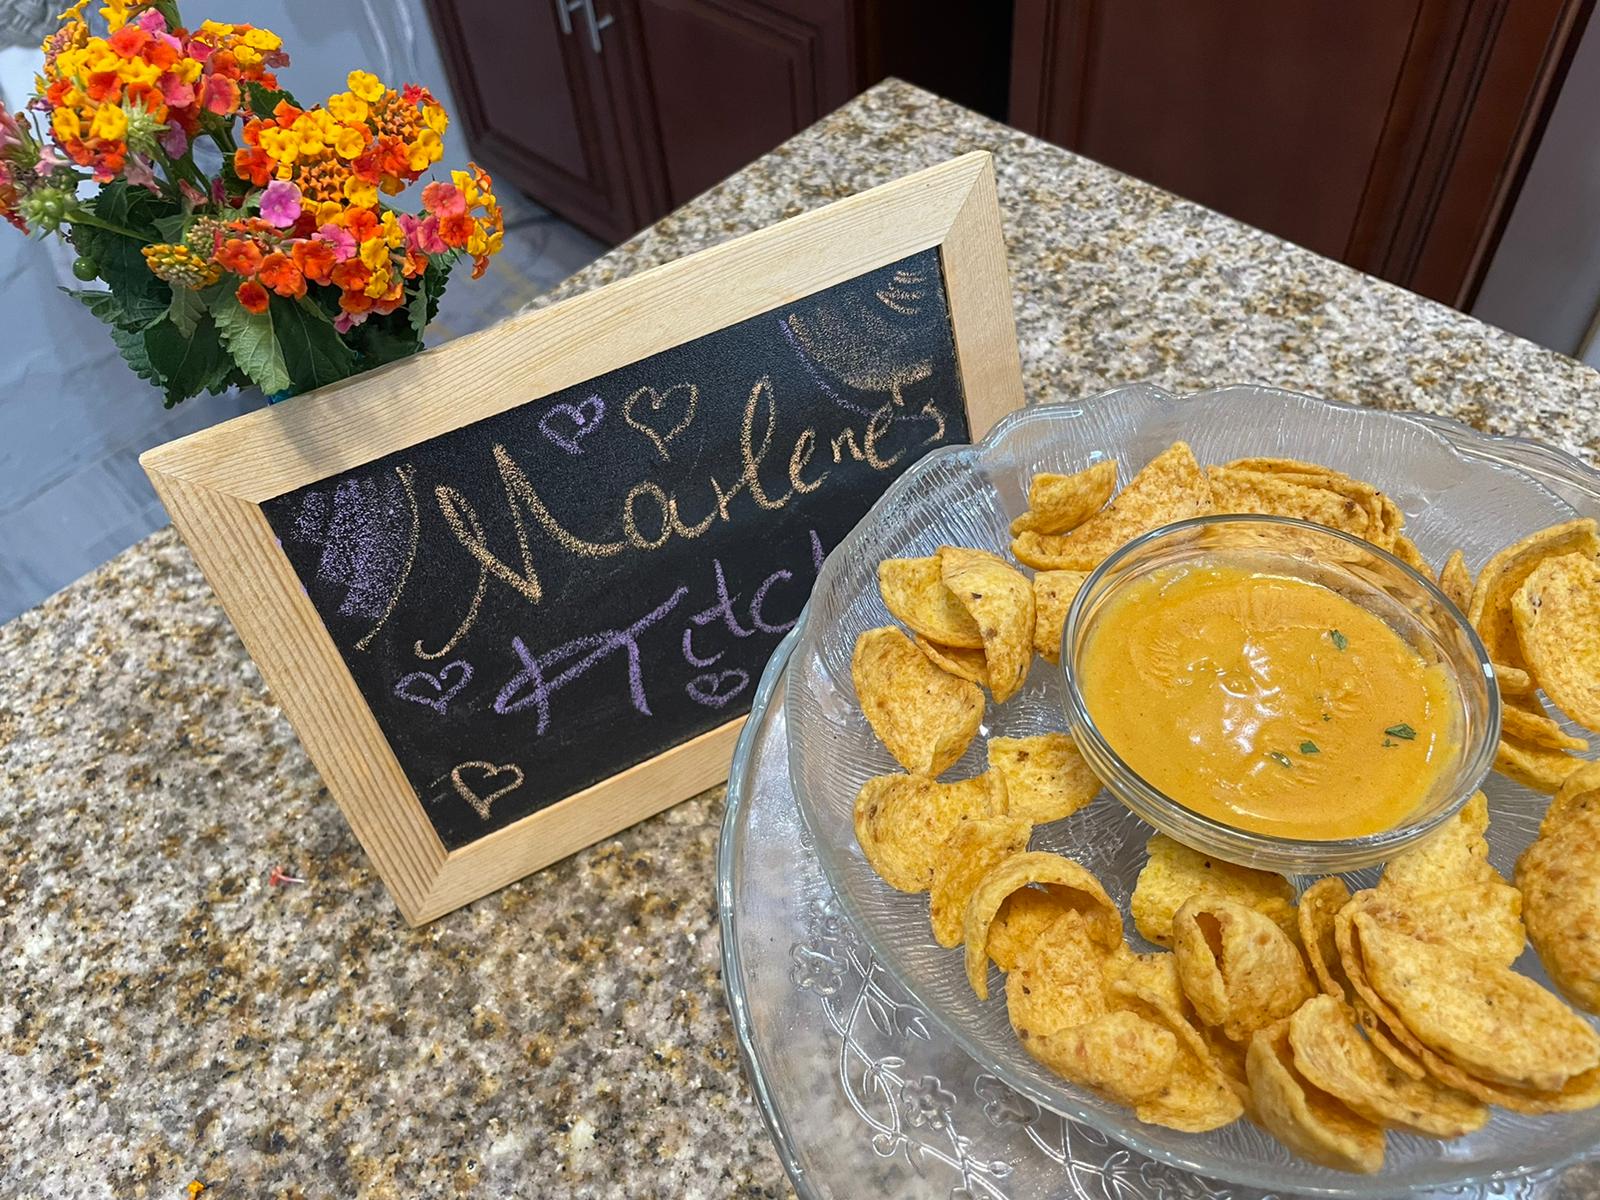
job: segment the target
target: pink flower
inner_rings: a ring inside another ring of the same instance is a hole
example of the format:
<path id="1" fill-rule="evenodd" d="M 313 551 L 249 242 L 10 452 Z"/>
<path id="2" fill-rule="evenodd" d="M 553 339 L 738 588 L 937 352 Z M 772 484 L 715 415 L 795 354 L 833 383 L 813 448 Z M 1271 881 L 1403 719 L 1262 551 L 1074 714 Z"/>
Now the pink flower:
<path id="1" fill-rule="evenodd" d="M 334 326 L 337 332 L 341 334 L 347 333 L 353 328 L 363 323 L 370 314 L 370 310 L 357 313 L 353 313 L 341 310 L 334 318 Z"/>
<path id="2" fill-rule="evenodd" d="M 176 74 L 169 73 L 160 78 L 161 90 L 165 101 L 170 108 L 189 108 L 195 101 L 195 93 L 192 85 L 184 81 Z"/>
<path id="3" fill-rule="evenodd" d="M 436 181 L 424 187 L 421 198 L 425 209 L 438 216 L 460 215 L 466 211 L 466 203 L 464 195 L 455 185 Z"/>
<path id="4" fill-rule="evenodd" d="M 317 230 L 317 236 L 329 243 L 333 248 L 336 261 L 343 263 L 357 254 L 357 241 L 348 230 L 334 224 L 325 224 Z"/>
<path id="5" fill-rule="evenodd" d="M 202 105 L 210 112 L 221 115 L 229 115 L 238 109 L 240 102 L 240 90 L 238 84 L 230 78 L 217 74 L 210 74 L 205 77 L 202 94 Z"/>
<path id="6" fill-rule="evenodd" d="M 38 171 L 42 174 L 69 165 L 51 142 L 41 142 L 39 146 L 39 156 L 37 166 Z"/>
<path id="7" fill-rule="evenodd" d="M 301 194 L 297 186 L 285 180 L 273 180 L 265 189 L 260 198 L 260 217 L 276 228 L 289 228 L 297 222 L 302 211 Z"/>
<path id="8" fill-rule="evenodd" d="M 145 188 L 159 194 L 160 189 L 153 171 L 151 160 L 136 154 L 128 156 L 123 173 L 128 183 Z"/>
<path id="9" fill-rule="evenodd" d="M 162 147 L 171 158 L 180 158 L 188 150 L 189 140 L 188 135 L 181 126 L 174 122 L 168 127 L 161 137 L 160 142 Z"/>
<path id="10" fill-rule="evenodd" d="M 410 231 L 410 243 L 414 249 L 427 254 L 444 254 L 450 249 L 439 234 L 439 216 L 431 215 L 416 225 L 415 229 Z"/>
<path id="11" fill-rule="evenodd" d="M 132 22 L 153 36 L 165 33 L 167 29 L 165 18 L 156 9 L 149 9 L 138 16 L 138 17 Z"/>
<path id="12" fill-rule="evenodd" d="M 0 152 L 21 143 L 20 127 L 15 119 L 6 109 L 3 103 L 0 103 Z"/>
<path id="13" fill-rule="evenodd" d="M 186 180 L 179 180 L 178 184 L 181 195 L 191 205 L 197 207 L 204 205 L 207 201 L 207 196 Z"/>

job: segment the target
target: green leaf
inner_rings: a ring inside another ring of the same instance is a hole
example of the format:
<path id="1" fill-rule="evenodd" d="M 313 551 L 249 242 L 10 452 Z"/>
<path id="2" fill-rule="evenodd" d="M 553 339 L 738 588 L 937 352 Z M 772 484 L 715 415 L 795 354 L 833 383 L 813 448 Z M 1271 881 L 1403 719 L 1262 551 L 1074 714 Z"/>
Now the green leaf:
<path id="1" fill-rule="evenodd" d="M 239 369 L 266 394 L 270 395 L 288 389 L 292 382 L 274 331 L 273 315 L 270 309 L 260 314 L 253 314 L 244 309 L 233 295 L 225 294 L 212 306 L 212 314 L 221 340 Z"/>
<path id="2" fill-rule="evenodd" d="M 80 301 L 96 318 L 109 325 L 117 326 L 122 317 L 122 307 L 117 298 L 109 291 L 95 290 L 77 290 L 61 288 L 64 293 Z"/>
<path id="3" fill-rule="evenodd" d="M 183 238 L 190 219 L 182 212 L 159 217 L 154 220 L 154 224 L 163 241 L 167 243 L 180 243 Z"/>
<path id="4" fill-rule="evenodd" d="M 1312 741 L 1308 740 L 1302 742 L 1299 748 L 1301 753 L 1305 755 L 1311 755 L 1320 753 L 1319 747 Z"/>
<path id="5" fill-rule="evenodd" d="M 186 288 L 173 288 L 172 301 L 167 314 L 169 320 L 179 333 L 186 337 L 192 335 L 200 319 L 206 316 L 208 308 L 207 302 L 200 292 Z"/>
<path id="6" fill-rule="evenodd" d="M 282 100 L 295 107 L 301 107 L 290 93 L 281 89 L 273 89 L 254 81 L 243 81 L 241 85 L 244 93 L 245 106 L 255 117 L 266 118 L 271 116 L 276 105 Z"/>
<path id="7" fill-rule="evenodd" d="M 216 324 L 208 314 L 202 314 L 190 334 L 184 334 L 170 321 L 160 321 L 144 331 L 146 354 L 165 393 L 168 407 L 199 393 L 216 374 L 220 362 L 230 361 L 220 339 Z"/>
<path id="8" fill-rule="evenodd" d="M 1348 639 L 1342 632 L 1337 629 L 1333 629 L 1329 631 L 1330 639 L 1338 650 L 1342 652 L 1348 647 Z"/>
<path id="9" fill-rule="evenodd" d="M 277 340 L 290 377 L 297 392 L 310 391 L 347 377 L 355 371 L 355 354 L 342 340 L 330 322 L 320 313 L 314 314 L 304 305 L 274 295 L 271 300 L 271 309 Z"/>
<path id="10" fill-rule="evenodd" d="M 1402 723 L 1387 728 L 1383 731 L 1386 735 L 1408 741 L 1416 738 L 1416 731 L 1408 724 Z"/>
<path id="11" fill-rule="evenodd" d="M 363 324 L 354 328 L 346 337 L 358 356 L 357 370 L 366 370 L 413 355 L 421 348 L 406 312 L 398 311 L 379 317 L 371 317 Z"/>
<path id="12" fill-rule="evenodd" d="M 158 218 L 181 211 L 176 203 L 158 196 L 144 188 L 131 186 L 124 181 L 118 180 L 102 186 L 99 191 L 85 202 L 85 206 L 96 216 L 104 220 L 142 234 L 148 234 L 153 241 L 159 235 Z"/>
<path id="13" fill-rule="evenodd" d="M 139 376 L 153 384 L 160 385 L 160 378 L 149 358 L 143 330 L 112 326 L 111 337 L 128 366 Z"/>
<path id="14" fill-rule="evenodd" d="M 161 318 L 171 304 L 171 288 L 152 273 L 140 250 L 147 242 L 80 223 L 73 226 L 73 241 L 83 255 L 93 260 L 121 310 L 117 323 L 129 326 L 143 326 Z M 163 212 L 145 190 L 136 188 L 131 196 L 125 184 L 118 182 L 107 185 L 85 205 L 96 216 L 139 232 L 148 232 L 151 240 L 161 237 L 154 222 Z"/>

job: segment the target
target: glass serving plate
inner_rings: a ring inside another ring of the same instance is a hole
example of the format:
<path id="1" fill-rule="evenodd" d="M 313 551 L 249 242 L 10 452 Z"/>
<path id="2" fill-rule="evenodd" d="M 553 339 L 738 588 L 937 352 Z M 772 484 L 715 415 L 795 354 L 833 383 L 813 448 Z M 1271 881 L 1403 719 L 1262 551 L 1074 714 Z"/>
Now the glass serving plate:
<path id="1" fill-rule="evenodd" d="M 1433 564 L 1460 546 L 1474 571 L 1507 542 L 1575 515 L 1600 516 L 1600 476 L 1568 456 L 1531 442 L 1487 437 L 1447 420 L 1352 407 L 1268 388 L 1235 386 L 1180 397 L 1139 384 L 1076 403 L 1029 408 L 1005 418 L 980 445 L 936 450 L 899 479 L 828 559 L 802 623 L 784 684 L 791 783 L 825 875 L 850 919 L 886 972 L 904 987 L 938 1030 L 1010 1088 L 1046 1109 L 1083 1122 L 1150 1158 L 1229 1183 L 1309 1194 L 1377 1197 L 1505 1178 L 1572 1160 L 1600 1143 L 1600 1110 L 1529 1118 L 1497 1109 L 1483 1130 L 1448 1142 L 1391 1133 L 1385 1169 L 1372 1177 L 1340 1173 L 1305 1162 L 1246 1119 L 1203 1136 L 1142 1124 L 1127 1110 L 1066 1082 L 1028 1058 L 1009 1027 L 1002 986 L 980 1003 L 965 980 L 960 951 L 940 949 L 929 930 L 926 897 L 898 893 L 877 879 L 854 840 L 852 801 L 867 778 L 898 769 L 859 711 L 850 676 L 851 651 L 860 631 L 892 622 L 876 590 L 875 567 L 883 558 L 930 554 L 943 542 L 1007 551 L 1009 519 L 1024 510 L 1028 481 L 1038 471 L 1072 471 L 1104 456 L 1119 460 L 1121 482 L 1176 439 L 1187 441 L 1203 464 L 1265 454 L 1322 463 L 1379 484 L 1406 513 L 1406 530 Z M 1127 918 L 1128 903 L 1151 829 L 1104 793 L 1069 819 L 1036 829 L 1032 847 L 1070 855 L 1096 874 L 1124 912 L 1130 945 L 1149 949 Z M 984 770 L 988 735 L 1026 736 L 1065 727 L 1061 672 L 1037 658 L 1024 690 L 1003 706 L 990 705 L 980 734 L 947 778 L 964 778 Z M 1548 800 L 1495 774 L 1488 778 L 1491 861 L 1509 878 L 1517 855 L 1531 841 Z M 1516 968 L 1547 985 L 1547 976 L 1530 948 Z M 1376 869 L 1348 875 L 1352 888 L 1371 885 Z"/>
<path id="2" fill-rule="evenodd" d="M 781 675 L 795 644 L 792 634 L 770 660 L 734 757 L 718 851 L 717 886 L 724 985 L 746 1072 L 775 1148 L 800 1200 L 854 1200 L 862 1195 L 1000 1200 L 1260 1200 L 1282 1194 L 1229 1186 L 1138 1155 L 1091 1127 L 1061 1117 L 1008 1087 L 942 1034 L 915 1000 L 879 963 L 824 877 L 790 785 Z M 1432 1193 L 1464 1200 L 1576 1200 L 1598 1177 L 1579 1167 L 1547 1170 Z"/>

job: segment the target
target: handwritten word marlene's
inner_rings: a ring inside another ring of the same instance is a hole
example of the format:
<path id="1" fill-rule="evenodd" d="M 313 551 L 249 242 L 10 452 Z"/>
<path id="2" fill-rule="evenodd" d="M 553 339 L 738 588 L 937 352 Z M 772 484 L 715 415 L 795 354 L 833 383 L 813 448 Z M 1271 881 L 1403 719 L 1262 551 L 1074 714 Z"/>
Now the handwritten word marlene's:
<path id="1" fill-rule="evenodd" d="M 606 541 L 588 540 L 570 531 L 550 510 L 531 481 L 502 444 L 492 449 L 517 543 L 517 566 L 505 561 L 489 546 L 475 508 L 457 489 L 443 484 L 434 489 L 439 510 L 455 539 L 480 565 L 480 585 L 489 575 L 510 587 L 532 604 L 541 603 L 543 590 L 535 559 L 530 523 L 568 554 L 588 559 L 609 558 L 630 548 L 647 552 L 659 550 L 675 537 L 691 540 L 702 535 L 716 520 L 732 521 L 731 502 L 744 493 L 762 510 L 780 511 L 796 496 L 820 489 L 832 472 L 825 470 L 808 478 L 806 474 L 819 445 L 817 429 L 808 427 L 797 436 L 788 460 L 788 491 L 770 495 L 760 475 L 777 425 L 777 406 L 770 379 L 764 378 L 753 387 L 745 403 L 740 436 L 740 472 L 732 486 L 726 488 L 713 476 L 708 477 L 713 501 L 702 516 L 690 522 L 683 517 L 678 498 L 650 480 L 637 483 L 625 495 L 618 518 L 623 537 Z M 832 436 L 828 444 L 835 464 L 847 455 L 880 471 L 892 469 L 907 453 L 905 447 L 885 457 L 879 453 L 879 444 L 896 421 L 892 400 L 874 412 L 860 435 L 850 426 Z M 919 414 L 934 421 L 934 428 L 921 444 L 934 444 L 943 438 L 946 420 L 931 401 Z M 761 436 L 755 437 L 757 415 L 765 418 Z"/>
<path id="2" fill-rule="evenodd" d="M 629 695 L 633 708 L 642 715 L 652 716 L 643 676 L 640 639 L 678 607 L 689 589 L 681 585 L 663 602 L 626 627 L 587 634 L 539 655 L 530 651 L 520 635 L 511 638 L 511 649 L 522 667 L 500 690 L 491 706 L 497 714 L 510 715 L 532 708 L 536 715 L 535 735 L 546 733 L 551 720 L 551 699 L 560 691 L 618 652 L 626 654 Z M 756 589 L 744 613 L 751 627 L 741 625 L 720 559 L 712 562 L 717 602 L 690 616 L 682 632 L 681 646 L 684 659 L 693 668 L 713 667 L 723 658 L 722 650 L 703 658 L 694 652 L 692 639 L 695 629 L 704 629 L 720 621 L 735 637 L 746 638 L 761 632 L 778 635 L 793 627 L 798 617 L 779 623 L 766 622 L 763 609 L 772 587 L 795 578 L 786 568 L 771 573 Z M 750 675 L 740 668 L 698 674 L 685 685 L 685 693 L 696 702 L 710 708 L 722 708 L 749 686 Z M 814 563 L 819 567 L 824 553 L 817 533 L 809 531 Z"/>

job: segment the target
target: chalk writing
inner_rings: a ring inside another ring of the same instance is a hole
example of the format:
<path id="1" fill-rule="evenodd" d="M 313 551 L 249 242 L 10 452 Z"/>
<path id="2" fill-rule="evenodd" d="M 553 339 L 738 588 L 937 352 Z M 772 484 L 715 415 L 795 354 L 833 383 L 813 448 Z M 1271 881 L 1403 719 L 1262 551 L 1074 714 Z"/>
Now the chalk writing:
<path id="1" fill-rule="evenodd" d="M 930 448 L 967 438 L 967 426 L 937 251 L 927 251 L 649 358 L 500 413 L 263 504 L 268 521 L 445 846 L 455 849 L 746 712 L 766 658 L 799 618 L 823 559 L 895 477 Z"/>

